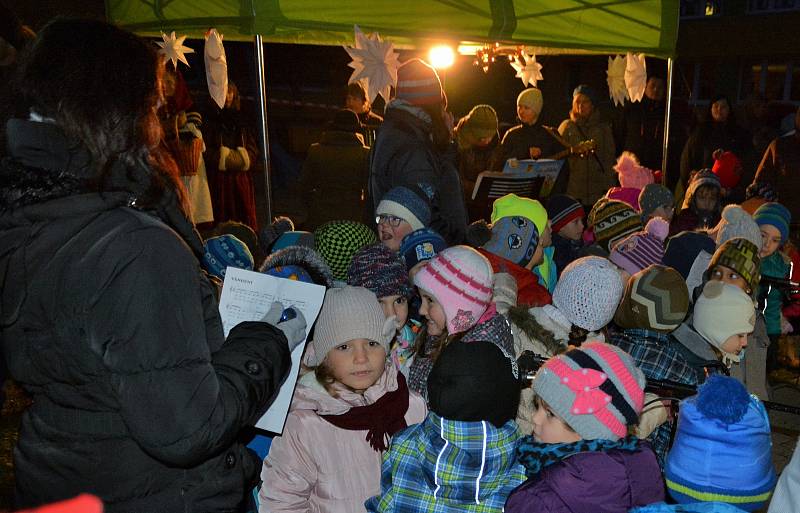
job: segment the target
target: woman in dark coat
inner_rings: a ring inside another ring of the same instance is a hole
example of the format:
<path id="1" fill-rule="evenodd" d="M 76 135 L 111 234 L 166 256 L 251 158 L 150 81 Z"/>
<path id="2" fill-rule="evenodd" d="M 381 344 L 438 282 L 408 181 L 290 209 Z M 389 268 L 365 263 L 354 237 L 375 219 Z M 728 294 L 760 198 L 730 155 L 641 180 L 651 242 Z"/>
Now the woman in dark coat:
<path id="1" fill-rule="evenodd" d="M 737 155 L 741 160 L 745 158 L 745 153 L 751 150 L 752 146 L 749 134 L 737 126 L 732 111 L 732 106 L 728 98 L 723 95 L 717 95 L 710 103 L 704 120 L 697 127 L 687 141 L 682 152 L 680 170 L 681 182 L 685 190 L 688 185 L 690 174 L 701 169 L 712 168 L 714 161 L 713 155 L 716 150 L 730 151 Z"/>
<path id="2" fill-rule="evenodd" d="M 89 492 L 102 498 L 106 512 L 185 511 L 234 511 L 258 477 L 259 460 L 236 440 L 241 428 L 253 424 L 266 409 L 290 369 L 290 350 L 305 336 L 302 316 L 275 327 L 265 322 L 243 322 L 224 336 L 214 289 L 201 270 L 202 243 L 182 209 L 182 192 L 175 163 L 158 147 L 162 134 L 156 114 L 162 65 L 151 44 L 103 22 L 59 19 L 44 28 L 19 67 L 20 98 L 31 118 L 8 121 L 9 157 L 0 164 L 0 339 L 11 375 L 33 396 L 33 404 L 23 417 L 14 456 L 18 506 L 27 508 Z"/>

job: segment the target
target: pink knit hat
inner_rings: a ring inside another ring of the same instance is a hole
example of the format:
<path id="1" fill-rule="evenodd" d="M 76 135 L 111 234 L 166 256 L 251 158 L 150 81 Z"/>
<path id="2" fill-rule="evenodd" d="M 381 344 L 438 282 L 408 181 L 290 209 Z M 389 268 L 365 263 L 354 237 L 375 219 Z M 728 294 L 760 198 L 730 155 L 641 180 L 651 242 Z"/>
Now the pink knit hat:
<path id="1" fill-rule="evenodd" d="M 492 295 L 493 272 L 490 262 L 482 255 L 471 247 L 461 245 L 448 248 L 439 253 L 415 275 L 414 284 L 432 294 L 442 306 L 446 317 L 449 335 L 465 331 L 476 325 L 490 306 Z"/>
<path id="2" fill-rule="evenodd" d="M 661 218 L 653 218 L 646 225 L 644 231 L 637 232 L 620 241 L 611 251 L 609 260 L 632 275 L 654 264 L 661 264 L 664 254 L 664 246 L 669 230 L 669 224 Z"/>
<path id="3" fill-rule="evenodd" d="M 396 98 L 404 100 L 410 104 L 419 106 L 443 103 L 444 96 L 439 77 L 434 68 L 420 59 L 411 59 L 402 64 L 397 71 Z"/>
<path id="4" fill-rule="evenodd" d="M 626 151 L 620 155 L 614 168 L 618 174 L 620 185 L 624 188 L 632 188 L 641 190 L 647 185 L 654 182 L 654 178 L 653 171 L 648 168 L 641 166 L 635 154 Z"/>

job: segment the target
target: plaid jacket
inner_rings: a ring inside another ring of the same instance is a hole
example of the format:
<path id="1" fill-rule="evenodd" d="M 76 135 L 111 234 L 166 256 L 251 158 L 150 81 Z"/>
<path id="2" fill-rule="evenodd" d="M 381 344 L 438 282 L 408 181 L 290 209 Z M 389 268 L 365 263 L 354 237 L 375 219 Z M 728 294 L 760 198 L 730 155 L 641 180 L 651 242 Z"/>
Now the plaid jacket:
<path id="1" fill-rule="evenodd" d="M 612 334 L 610 342 L 623 350 L 632 356 L 637 365 L 648 379 L 668 380 L 688 385 L 698 385 L 697 373 L 695 369 L 691 367 L 682 354 L 675 346 L 676 342 L 670 339 L 669 335 L 644 329 L 629 329 Z M 653 431 L 647 439 L 651 444 L 658 460 L 659 466 L 663 469 L 666 456 L 670 445 L 671 421 L 663 424 Z"/>
<path id="2" fill-rule="evenodd" d="M 369 499 L 365 504 L 369 512 L 447 513 L 452 512 L 485 512 L 500 513 L 510 492 L 526 479 L 524 468 L 516 462 L 516 448 L 521 436 L 514 421 L 510 421 L 498 429 L 488 422 L 471 422 L 446 420 L 429 411 L 426 420 L 395 435 L 390 448 L 383 456 L 381 484 L 381 496 Z"/>

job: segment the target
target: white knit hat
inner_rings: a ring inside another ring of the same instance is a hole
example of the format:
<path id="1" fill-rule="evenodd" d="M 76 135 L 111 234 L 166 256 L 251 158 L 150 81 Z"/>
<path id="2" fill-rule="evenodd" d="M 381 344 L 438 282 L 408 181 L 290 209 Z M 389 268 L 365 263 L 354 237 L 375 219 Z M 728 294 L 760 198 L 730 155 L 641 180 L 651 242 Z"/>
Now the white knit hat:
<path id="1" fill-rule="evenodd" d="M 729 240 L 739 237 L 744 238 L 761 248 L 762 240 L 760 228 L 751 215 L 737 205 L 728 205 L 722 210 L 721 219 L 717 225 L 712 231 L 716 233 L 715 239 L 717 248 Z"/>
<path id="2" fill-rule="evenodd" d="M 617 268 L 606 258 L 589 256 L 575 260 L 564 269 L 556 285 L 553 295 L 553 305 L 561 311 L 570 322 L 579 327 L 591 331 L 596 331 L 607 325 L 612 319 L 623 294 L 624 284 Z"/>
<path id="3" fill-rule="evenodd" d="M 694 306 L 693 325 L 696 331 L 721 351 L 724 342 L 731 336 L 744 333 L 749 335 L 754 329 L 756 315 L 755 306 L 751 297 L 736 286 L 719 281 L 709 281 L 705 285 L 701 294 L 697 299 Z"/>
<path id="4" fill-rule="evenodd" d="M 322 308 L 315 326 L 314 340 L 312 341 L 313 351 L 313 356 L 308 363 L 313 366 L 319 365 L 325 358 L 330 350 L 339 345 L 355 339 L 365 339 L 379 342 L 388 352 L 389 342 L 394 330 L 392 330 L 388 337 L 384 335 L 384 326 L 388 322 L 375 294 L 366 288 L 360 287 L 345 286 L 340 288 L 330 288 L 326 292 Z"/>

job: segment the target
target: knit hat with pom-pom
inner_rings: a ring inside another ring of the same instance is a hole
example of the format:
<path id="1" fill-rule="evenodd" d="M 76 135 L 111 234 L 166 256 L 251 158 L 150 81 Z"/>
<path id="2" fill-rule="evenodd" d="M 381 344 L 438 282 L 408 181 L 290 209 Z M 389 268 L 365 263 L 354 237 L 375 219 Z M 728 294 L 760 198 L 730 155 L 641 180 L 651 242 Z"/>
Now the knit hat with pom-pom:
<path id="1" fill-rule="evenodd" d="M 601 198 L 592 208 L 588 216 L 588 226 L 592 228 L 598 245 L 606 251 L 613 249 L 614 245 L 627 236 L 642 229 L 642 222 L 638 213 L 627 203 L 620 201 Z"/>
<path id="2" fill-rule="evenodd" d="M 622 296 L 624 284 L 618 271 L 610 261 L 602 257 L 590 256 L 577 259 L 565 267 L 553 293 L 553 305 L 574 325 L 589 331 L 596 331 L 607 325 L 612 319 Z"/>
<path id="3" fill-rule="evenodd" d="M 627 188 L 642 189 L 647 185 L 654 182 L 653 171 L 646 167 L 641 166 L 635 154 L 625 151 L 620 155 L 614 168 L 618 174 L 618 178 L 621 186 Z"/>
<path id="4" fill-rule="evenodd" d="M 716 233 L 716 246 L 719 247 L 727 241 L 739 237 L 744 238 L 751 242 L 755 245 L 760 247 L 762 243 L 762 239 L 759 226 L 750 214 L 737 205 L 728 205 L 723 209 L 720 221 L 711 233 Z"/>
<path id="5" fill-rule="evenodd" d="M 733 189 L 739 184 L 742 174 L 742 167 L 740 159 L 734 153 L 729 151 L 725 151 L 720 154 L 713 164 L 712 171 L 719 179 L 722 187 L 726 189 Z"/>
<path id="6" fill-rule="evenodd" d="M 762 403 L 754 396 L 749 394 L 743 385 L 734 378 L 713 374 L 698 390 L 698 394 L 682 402 L 675 440 L 666 462 L 665 475 L 668 490 L 674 500 L 682 504 L 717 501 L 729 503 L 747 511 L 755 511 L 766 504 L 776 483 L 776 477 L 771 458 L 771 436 L 768 416 Z"/>
<path id="7" fill-rule="evenodd" d="M 626 271 L 631 275 L 653 264 L 661 264 L 664 254 L 664 244 L 669 231 L 669 224 L 661 218 L 653 218 L 648 222 L 643 231 L 632 234 L 618 243 L 610 253 L 609 260 Z"/>
<path id="8" fill-rule="evenodd" d="M 259 244 L 263 252 L 267 254 L 272 250 L 275 243 L 283 234 L 294 230 L 294 224 L 290 218 L 284 216 L 280 216 L 275 218 L 272 223 L 262 228 L 258 234 Z"/>

